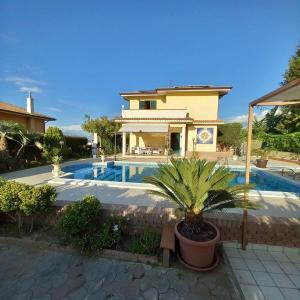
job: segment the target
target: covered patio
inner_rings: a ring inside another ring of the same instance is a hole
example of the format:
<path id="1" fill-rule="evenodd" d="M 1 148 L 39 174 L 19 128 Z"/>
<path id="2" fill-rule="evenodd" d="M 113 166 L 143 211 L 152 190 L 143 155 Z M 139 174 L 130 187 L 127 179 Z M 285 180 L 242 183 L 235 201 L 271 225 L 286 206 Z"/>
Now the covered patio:
<path id="1" fill-rule="evenodd" d="M 181 124 L 175 125 L 177 124 L 139 123 L 126 123 L 128 124 L 123 124 L 119 132 L 122 132 L 122 156 L 124 157 L 128 156 L 161 157 L 165 157 L 172 153 L 172 154 L 184 157 L 185 156 L 186 142 L 186 126 Z"/>
<path id="2" fill-rule="evenodd" d="M 249 103 L 248 122 L 247 146 L 246 157 L 245 183 L 250 183 L 251 156 L 252 140 L 252 132 L 254 112 L 254 107 L 259 106 L 279 106 L 296 105 L 300 105 L 300 78 L 299 78 L 287 84 L 257 99 Z M 245 250 L 248 242 L 247 234 L 248 232 L 248 210 L 244 209 L 243 213 L 242 236 L 242 248 Z M 246 204 L 247 203 L 249 196 L 246 192 L 244 200 Z M 299 216 L 300 219 L 300 213 Z"/>

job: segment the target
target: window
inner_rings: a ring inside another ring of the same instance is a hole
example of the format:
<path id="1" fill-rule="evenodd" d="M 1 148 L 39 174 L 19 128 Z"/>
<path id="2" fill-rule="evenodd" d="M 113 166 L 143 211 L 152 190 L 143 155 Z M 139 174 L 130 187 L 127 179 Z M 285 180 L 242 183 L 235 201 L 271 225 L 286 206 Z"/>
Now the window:
<path id="1" fill-rule="evenodd" d="M 140 100 L 139 103 L 139 109 L 142 110 L 155 110 L 156 108 L 156 100 Z"/>

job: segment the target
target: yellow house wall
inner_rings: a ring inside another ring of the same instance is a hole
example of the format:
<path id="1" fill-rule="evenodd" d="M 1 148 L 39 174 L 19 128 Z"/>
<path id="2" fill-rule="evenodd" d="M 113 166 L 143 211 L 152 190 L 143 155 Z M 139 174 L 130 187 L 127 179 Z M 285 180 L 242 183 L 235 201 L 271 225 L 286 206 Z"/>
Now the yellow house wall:
<path id="1" fill-rule="evenodd" d="M 43 133 L 45 132 L 45 128 L 44 121 L 40 120 L 41 119 L 36 119 L 24 116 L 11 114 L 2 112 L 0 112 L 0 120 L 10 121 L 21 124 L 22 125 L 29 131 L 32 132 L 39 132 Z"/>
<path id="2" fill-rule="evenodd" d="M 131 151 L 132 147 L 138 146 L 143 147 L 152 146 L 150 147 L 164 148 L 165 142 L 165 135 L 156 133 L 158 134 L 152 133 L 154 134 L 148 133 L 130 133 L 130 141 L 129 143 Z"/>
<path id="3" fill-rule="evenodd" d="M 208 128 L 214 128 L 213 144 L 196 144 L 195 151 L 200 152 L 216 152 L 217 134 L 217 126 L 213 126 L 207 125 L 209 126 L 202 125 L 204 126 L 201 125 L 197 126 L 188 126 L 187 135 L 188 133 L 187 144 L 187 151 L 193 151 L 193 138 L 195 138 L 195 143 L 196 141 L 196 134 L 197 128 L 207 127 Z"/>
<path id="4" fill-rule="evenodd" d="M 155 96 L 150 96 L 138 98 L 137 97 L 130 99 L 130 109 L 139 109 L 139 99 L 146 100 L 157 100 L 157 109 L 182 109 L 187 108 L 190 117 L 196 120 L 216 120 L 218 117 L 218 105 L 219 97 L 216 92 L 189 92 L 187 93 L 171 93 L 164 96 L 154 97 Z"/>

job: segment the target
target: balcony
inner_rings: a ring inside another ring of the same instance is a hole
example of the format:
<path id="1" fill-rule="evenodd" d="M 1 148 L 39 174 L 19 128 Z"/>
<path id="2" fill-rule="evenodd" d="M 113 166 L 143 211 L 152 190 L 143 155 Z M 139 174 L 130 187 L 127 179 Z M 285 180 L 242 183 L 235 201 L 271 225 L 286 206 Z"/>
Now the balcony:
<path id="1" fill-rule="evenodd" d="M 166 118 L 177 119 L 186 118 L 187 116 L 187 109 L 162 109 L 148 110 L 128 109 L 122 109 L 122 118 L 138 118 L 136 119 L 143 118 Z"/>

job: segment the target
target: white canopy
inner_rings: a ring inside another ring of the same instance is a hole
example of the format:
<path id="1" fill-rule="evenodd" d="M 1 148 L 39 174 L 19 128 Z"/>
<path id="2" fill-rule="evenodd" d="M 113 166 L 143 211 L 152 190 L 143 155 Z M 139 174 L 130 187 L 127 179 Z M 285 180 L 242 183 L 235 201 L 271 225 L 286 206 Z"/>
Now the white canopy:
<path id="1" fill-rule="evenodd" d="M 123 124 L 119 132 L 123 132 L 130 133 L 128 132 L 138 133 L 136 132 L 145 133 L 168 133 L 169 129 L 169 125 L 167 124 L 143 124 L 136 123 L 132 124 Z"/>

